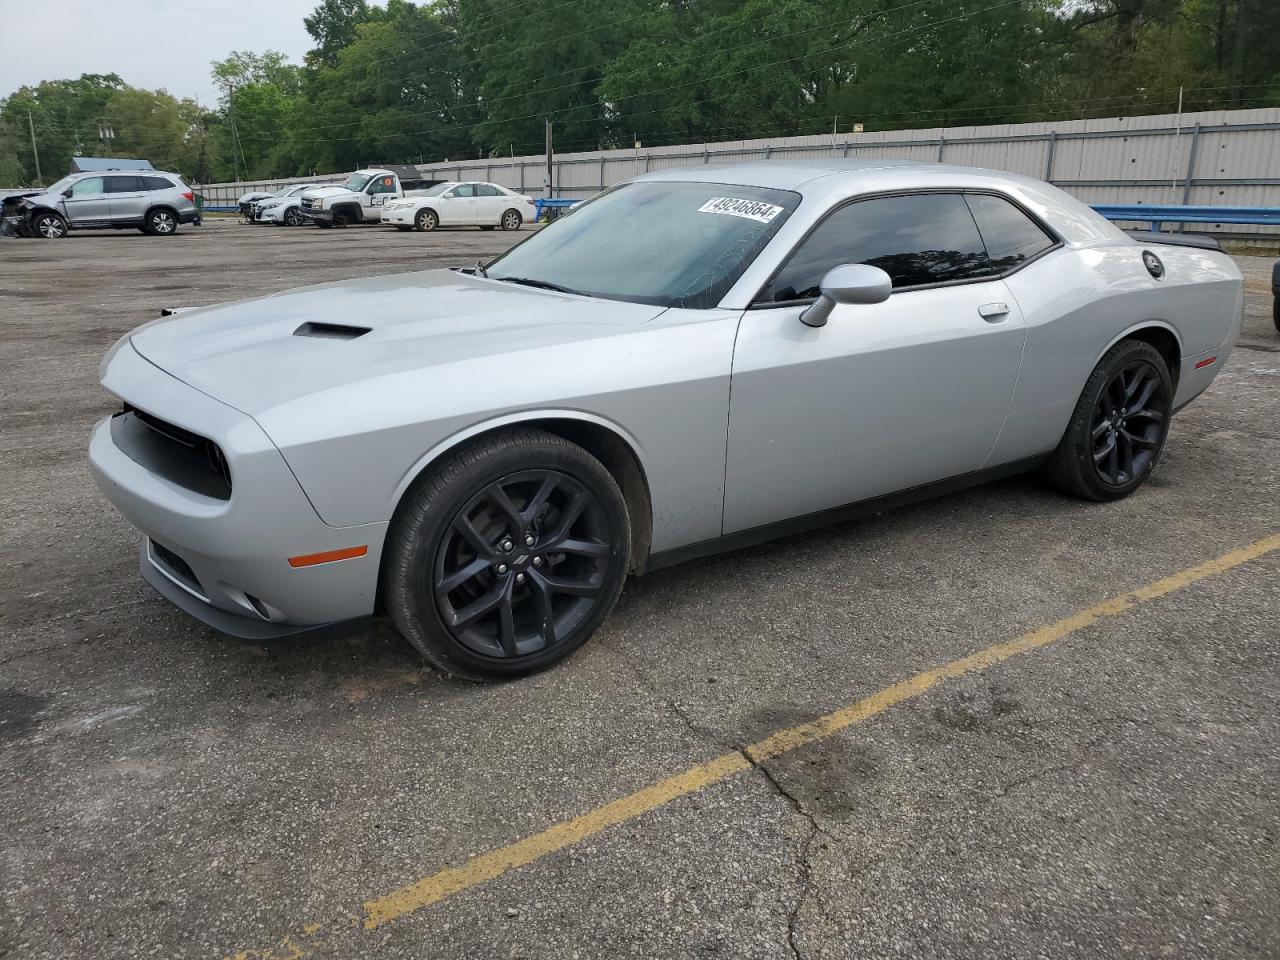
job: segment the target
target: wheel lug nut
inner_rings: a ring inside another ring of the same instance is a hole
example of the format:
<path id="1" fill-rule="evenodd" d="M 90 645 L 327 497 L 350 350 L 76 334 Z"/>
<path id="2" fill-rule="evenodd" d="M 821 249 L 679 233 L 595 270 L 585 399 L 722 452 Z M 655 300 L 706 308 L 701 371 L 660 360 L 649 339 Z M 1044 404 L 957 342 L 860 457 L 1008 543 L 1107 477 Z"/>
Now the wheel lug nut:
<path id="1" fill-rule="evenodd" d="M 515 578 L 516 582 L 522 584 L 525 579 L 525 575 L 522 573 L 518 573 Z"/>
<path id="2" fill-rule="evenodd" d="M 511 551 L 514 545 L 512 540 L 508 539 L 504 539 L 501 544 L 501 549 L 504 551 Z"/>
<path id="3" fill-rule="evenodd" d="M 505 564 L 499 564 L 496 571 L 500 574 L 507 574 L 509 567 Z"/>
<path id="4" fill-rule="evenodd" d="M 531 535 L 526 535 L 524 543 L 528 546 L 532 546 L 535 541 L 534 537 Z"/>
<path id="5" fill-rule="evenodd" d="M 532 562 L 534 566 L 541 566 L 542 562 L 543 562 L 541 557 L 535 557 Z"/>

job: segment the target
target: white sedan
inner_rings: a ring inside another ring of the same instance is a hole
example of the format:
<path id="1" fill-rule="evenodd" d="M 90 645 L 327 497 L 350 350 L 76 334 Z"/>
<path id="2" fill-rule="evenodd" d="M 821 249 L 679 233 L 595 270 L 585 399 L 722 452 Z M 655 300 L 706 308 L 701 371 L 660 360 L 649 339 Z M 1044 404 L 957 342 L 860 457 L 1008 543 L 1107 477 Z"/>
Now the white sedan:
<path id="1" fill-rule="evenodd" d="M 535 220 L 536 208 L 533 199 L 496 184 L 485 182 L 445 182 L 413 196 L 387 202 L 383 210 L 383 222 L 402 230 L 428 231 L 447 226 L 478 226 L 482 229 L 516 230 L 525 222 Z"/>

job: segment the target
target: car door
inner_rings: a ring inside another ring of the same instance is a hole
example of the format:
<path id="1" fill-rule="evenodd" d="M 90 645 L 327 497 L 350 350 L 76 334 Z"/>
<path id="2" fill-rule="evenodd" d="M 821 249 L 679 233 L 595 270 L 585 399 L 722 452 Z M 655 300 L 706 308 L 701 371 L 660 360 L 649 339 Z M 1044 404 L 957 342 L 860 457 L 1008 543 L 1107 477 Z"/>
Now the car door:
<path id="1" fill-rule="evenodd" d="M 105 191 L 104 176 L 95 176 L 79 180 L 72 184 L 63 199 L 63 204 L 69 224 L 78 228 L 109 225 L 110 221 L 109 201 Z"/>
<path id="2" fill-rule="evenodd" d="M 478 221 L 476 209 L 477 203 L 474 183 L 461 183 L 445 193 L 439 206 L 440 223 L 444 225 L 475 225 Z"/>
<path id="3" fill-rule="evenodd" d="M 494 185 L 485 183 L 475 185 L 477 196 L 476 204 L 477 222 L 483 225 L 498 225 L 505 210 L 514 205 L 508 196 Z"/>
<path id="4" fill-rule="evenodd" d="M 363 201 L 365 208 L 366 216 L 372 219 L 380 219 L 382 205 L 388 200 L 397 197 L 399 193 L 396 176 L 387 174 L 373 178 L 365 189 Z"/>
<path id="5" fill-rule="evenodd" d="M 150 195 L 143 178 L 135 175 L 110 174 L 105 177 L 105 188 L 109 204 L 110 218 L 113 225 L 141 224 L 148 205 Z"/>
<path id="6" fill-rule="evenodd" d="M 958 192 L 914 194 L 862 199 L 835 209 L 798 245 L 741 320 L 734 354 L 728 438 L 724 532 L 729 533 L 873 498 L 979 470 L 998 439 L 1017 378 L 1027 333 L 1016 301 L 990 261 L 964 197 Z M 869 305 L 837 305 L 825 326 L 811 329 L 798 319 L 828 268 L 844 263 L 870 263 L 889 272 L 895 290 L 886 302 Z"/>

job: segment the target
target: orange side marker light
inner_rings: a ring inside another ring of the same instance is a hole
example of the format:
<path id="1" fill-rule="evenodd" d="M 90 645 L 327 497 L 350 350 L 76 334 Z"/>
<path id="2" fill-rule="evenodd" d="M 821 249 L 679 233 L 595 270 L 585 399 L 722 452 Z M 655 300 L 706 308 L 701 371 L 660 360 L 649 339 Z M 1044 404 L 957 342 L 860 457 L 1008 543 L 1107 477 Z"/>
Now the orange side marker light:
<path id="1" fill-rule="evenodd" d="M 366 556 L 368 549 L 366 545 L 298 556 L 288 558 L 289 566 L 296 568 L 304 567 Z"/>

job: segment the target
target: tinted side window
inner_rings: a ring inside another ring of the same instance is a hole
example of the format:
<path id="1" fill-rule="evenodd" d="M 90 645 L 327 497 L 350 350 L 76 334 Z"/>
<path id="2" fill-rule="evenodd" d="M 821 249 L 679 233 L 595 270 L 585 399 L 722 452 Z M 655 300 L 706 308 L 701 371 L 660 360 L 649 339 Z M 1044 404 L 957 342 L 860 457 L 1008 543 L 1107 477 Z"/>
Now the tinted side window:
<path id="1" fill-rule="evenodd" d="M 383 176 L 374 180 L 369 186 L 366 192 L 371 195 L 376 194 L 395 192 L 395 181 L 393 177 L 387 176 Z"/>
<path id="2" fill-rule="evenodd" d="M 71 190 L 73 196 L 78 197 L 101 194 L 104 193 L 104 178 L 100 177 L 91 177 L 78 181 L 72 185 Z"/>
<path id="3" fill-rule="evenodd" d="M 143 183 L 142 189 L 150 191 L 173 189 L 175 184 L 163 177 L 148 176 L 139 178 Z"/>
<path id="4" fill-rule="evenodd" d="M 146 189 L 139 184 L 141 178 L 134 176 L 115 175 L 106 177 L 106 193 L 131 193 Z"/>
<path id="5" fill-rule="evenodd" d="M 835 211 L 803 242 L 771 282 L 764 298 L 774 302 L 817 297 L 822 276 L 835 265 L 863 262 L 883 269 L 890 275 L 895 289 L 982 277 L 993 273 L 972 215 L 961 194 L 923 194 L 873 199 L 852 203 Z"/>
<path id="6" fill-rule="evenodd" d="M 1006 199 L 992 195 L 972 194 L 965 196 L 979 227 L 994 269 L 1004 272 L 1052 247 L 1056 242 L 1021 210 Z"/>
<path id="7" fill-rule="evenodd" d="M 476 192 L 478 196 L 495 197 L 499 197 L 504 195 L 500 189 L 488 184 L 481 184 L 476 186 Z"/>

